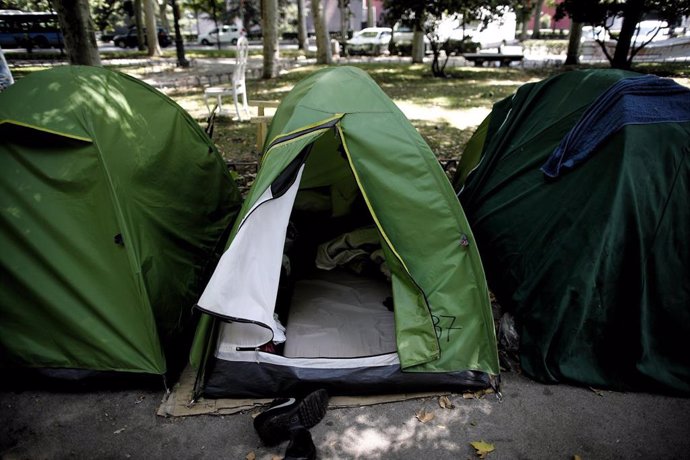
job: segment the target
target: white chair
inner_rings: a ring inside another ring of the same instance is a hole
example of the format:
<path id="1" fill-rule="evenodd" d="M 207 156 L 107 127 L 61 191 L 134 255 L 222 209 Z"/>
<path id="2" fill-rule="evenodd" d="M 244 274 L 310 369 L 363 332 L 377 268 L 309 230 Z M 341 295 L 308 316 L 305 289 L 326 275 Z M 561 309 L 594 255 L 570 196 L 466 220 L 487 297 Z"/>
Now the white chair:
<path id="1" fill-rule="evenodd" d="M 209 99 L 216 98 L 219 114 L 223 113 L 222 104 L 222 97 L 232 95 L 236 113 L 239 120 L 243 119 L 243 113 L 249 118 L 250 114 L 248 105 L 245 78 L 248 54 L 248 42 L 246 37 L 240 37 L 237 42 L 236 48 L 237 48 L 236 64 L 232 76 L 231 87 L 209 87 L 204 90 L 204 101 L 210 114 L 212 110 L 209 104 Z M 240 108 L 240 95 L 242 99 Z"/>

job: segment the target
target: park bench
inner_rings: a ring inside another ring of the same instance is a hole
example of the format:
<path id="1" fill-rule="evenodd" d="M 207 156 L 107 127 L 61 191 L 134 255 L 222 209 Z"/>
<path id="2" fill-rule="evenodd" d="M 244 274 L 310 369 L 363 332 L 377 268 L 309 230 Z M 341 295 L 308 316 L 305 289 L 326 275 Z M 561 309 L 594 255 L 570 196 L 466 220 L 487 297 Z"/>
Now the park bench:
<path id="1" fill-rule="evenodd" d="M 465 53 L 461 55 L 467 60 L 473 62 L 475 66 L 480 67 L 486 62 L 499 62 L 501 67 L 508 67 L 511 62 L 517 62 L 522 61 L 524 57 L 522 47 L 518 46 L 508 46 L 504 45 L 499 47 L 496 52 L 486 51 L 475 53 Z"/>

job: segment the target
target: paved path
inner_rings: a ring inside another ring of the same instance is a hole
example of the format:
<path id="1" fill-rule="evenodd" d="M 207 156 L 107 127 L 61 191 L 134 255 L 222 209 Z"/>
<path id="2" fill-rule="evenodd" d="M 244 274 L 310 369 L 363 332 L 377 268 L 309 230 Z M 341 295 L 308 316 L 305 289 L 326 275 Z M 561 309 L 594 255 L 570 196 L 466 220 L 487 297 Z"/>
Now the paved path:
<path id="1" fill-rule="evenodd" d="M 601 392 L 563 385 L 546 386 L 514 374 L 504 374 L 502 403 L 493 394 L 480 399 L 466 399 L 452 394 L 453 409 L 441 409 L 436 398 L 408 401 L 358 408 L 329 410 L 324 420 L 311 431 L 321 459 L 476 459 L 470 442 L 483 440 L 495 446 L 487 459 L 572 459 L 575 454 L 583 459 L 640 458 L 687 458 L 690 451 L 690 399 L 644 394 Z M 0 392 L 0 459 L 109 458 L 157 459 L 161 458 L 244 459 L 251 453 L 259 460 L 281 458 L 286 444 L 272 448 L 263 447 L 253 431 L 251 414 L 164 418 L 154 415 L 164 392 L 152 390 L 57 392 L 29 390 Z M 434 415 L 424 424 L 414 415 L 423 409 Z"/>
<path id="2" fill-rule="evenodd" d="M 449 109 L 437 106 L 423 106 L 407 101 L 401 101 L 397 100 L 395 103 L 409 120 L 419 120 L 445 122 L 454 127 L 461 130 L 478 126 L 486 116 L 490 113 L 491 109 L 482 107 L 463 109 Z"/>

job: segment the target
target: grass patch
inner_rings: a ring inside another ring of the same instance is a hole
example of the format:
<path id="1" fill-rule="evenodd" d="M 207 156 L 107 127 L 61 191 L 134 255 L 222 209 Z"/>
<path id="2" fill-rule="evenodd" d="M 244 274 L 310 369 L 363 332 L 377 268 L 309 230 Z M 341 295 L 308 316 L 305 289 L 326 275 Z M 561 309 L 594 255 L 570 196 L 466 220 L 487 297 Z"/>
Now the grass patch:
<path id="1" fill-rule="evenodd" d="M 686 79 L 690 78 L 690 66 L 686 63 L 633 63 L 633 70 L 640 73 L 657 75 L 662 77 L 677 78 L 682 78 Z"/>
<path id="2" fill-rule="evenodd" d="M 222 156 L 229 161 L 246 162 L 259 161 L 260 153 L 256 148 L 256 126 L 247 122 L 238 122 L 226 117 L 218 117 L 215 121 L 213 140 Z M 433 122 L 421 120 L 414 120 L 413 124 L 439 159 L 454 159 L 459 157 L 467 142 L 474 132 L 474 128 L 458 129 L 444 122 Z"/>
<path id="3" fill-rule="evenodd" d="M 445 122 L 432 122 L 421 120 L 413 120 L 412 124 L 422 136 L 429 146 L 439 159 L 457 159 L 462 153 L 463 149 L 474 132 L 475 128 L 460 129 L 456 128 Z"/>
<path id="4" fill-rule="evenodd" d="M 256 126 L 247 122 L 237 122 L 225 117 L 218 117 L 215 122 L 214 131 L 212 138 L 223 158 L 229 161 L 250 162 L 259 160 L 260 153 L 256 148 Z"/>
<path id="5" fill-rule="evenodd" d="M 499 99 L 510 95 L 521 85 L 528 81 L 535 80 L 548 72 L 536 73 L 510 69 L 469 69 L 452 73 L 450 79 L 432 79 L 426 66 L 414 65 L 398 65 L 392 68 L 382 64 L 362 64 L 357 66 L 368 72 L 388 96 L 397 101 L 407 101 L 424 106 L 432 99 L 435 105 L 450 109 L 480 107 L 489 107 Z M 232 161 L 257 161 L 260 153 L 255 148 L 255 126 L 245 122 L 232 121 L 226 118 L 217 118 L 213 139 L 225 159 Z M 412 123 L 439 158 L 458 158 L 475 128 L 459 129 L 443 121 L 412 120 Z M 296 83 L 323 66 L 307 66 L 289 70 L 278 79 L 266 80 L 253 80 L 249 83 L 252 99 L 279 100 L 285 97 Z M 188 92 L 171 95 L 182 105 L 194 103 L 201 100 L 200 94 Z"/>
<path id="6" fill-rule="evenodd" d="M 488 109 L 497 101 L 511 95 L 524 83 L 543 79 L 563 71 L 559 68 L 524 69 L 516 68 L 481 68 L 469 67 L 449 69 L 447 79 L 432 78 L 428 65 L 361 63 L 356 66 L 367 72 L 391 99 L 429 109 L 460 110 L 480 107 Z M 246 122 L 237 122 L 228 118 L 218 117 L 213 138 L 221 153 L 227 160 L 244 162 L 258 161 L 260 153 L 256 148 L 256 126 Z M 473 125 L 463 130 L 451 125 L 441 120 L 412 120 L 413 124 L 439 158 L 447 159 L 458 158 L 474 130 Z M 311 65 L 291 69 L 275 79 L 249 80 L 248 85 L 252 100 L 282 100 L 298 82 L 324 66 Z M 167 91 L 169 95 L 202 123 L 207 112 L 203 102 L 203 93 L 201 88 Z M 681 84 L 690 84 L 690 67 L 678 64 L 640 64 L 635 66 L 635 71 L 676 78 Z M 188 58 L 234 57 L 234 49 L 209 49 L 186 53 Z M 29 65 L 12 68 L 15 78 L 19 79 L 28 74 L 47 67 Z M 103 58 L 121 55 L 126 58 L 145 57 L 145 53 L 130 50 L 101 55 Z M 114 65 L 119 70 L 124 70 L 135 75 L 146 74 L 150 69 L 143 67 L 136 69 Z M 281 52 L 283 57 L 298 56 L 302 52 L 295 50 L 290 52 Z M 165 57 L 172 57 L 176 54 L 173 46 L 164 51 Z M 176 69 L 164 72 L 180 71 Z"/>
<path id="7" fill-rule="evenodd" d="M 354 64 L 368 73 L 391 99 L 411 102 L 420 105 L 428 105 L 431 100 L 435 105 L 450 109 L 481 107 L 490 107 L 497 101 L 512 94 L 520 86 L 529 81 L 535 81 L 557 73 L 557 70 L 549 69 L 530 70 L 494 68 L 466 68 L 449 70 L 447 79 L 432 78 L 428 65 L 397 65 L 370 63 Z M 313 65 L 293 69 L 273 80 L 256 80 L 251 82 L 251 90 L 255 99 L 282 99 L 296 83 L 310 74 L 323 67 Z"/>

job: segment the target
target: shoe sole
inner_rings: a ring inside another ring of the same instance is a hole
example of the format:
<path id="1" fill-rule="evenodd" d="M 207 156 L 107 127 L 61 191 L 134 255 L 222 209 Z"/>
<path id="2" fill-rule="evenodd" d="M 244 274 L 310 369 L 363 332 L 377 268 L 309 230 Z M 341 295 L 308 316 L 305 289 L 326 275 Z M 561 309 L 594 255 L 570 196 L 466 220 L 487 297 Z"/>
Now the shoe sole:
<path id="1" fill-rule="evenodd" d="M 261 422 L 255 427 L 259 436 L 267 446 L 275 445 L 289 438 L 290 429 L 300 426 L 309 429 L 319 423 L 325 416 L 328 404 L 329 397 L 327 391 L 322 389 L 311 393 L 299 402 L 298 402 L 294 408 L 287 412 L 273 416 L 268 416 L 265 421 Z"/>

